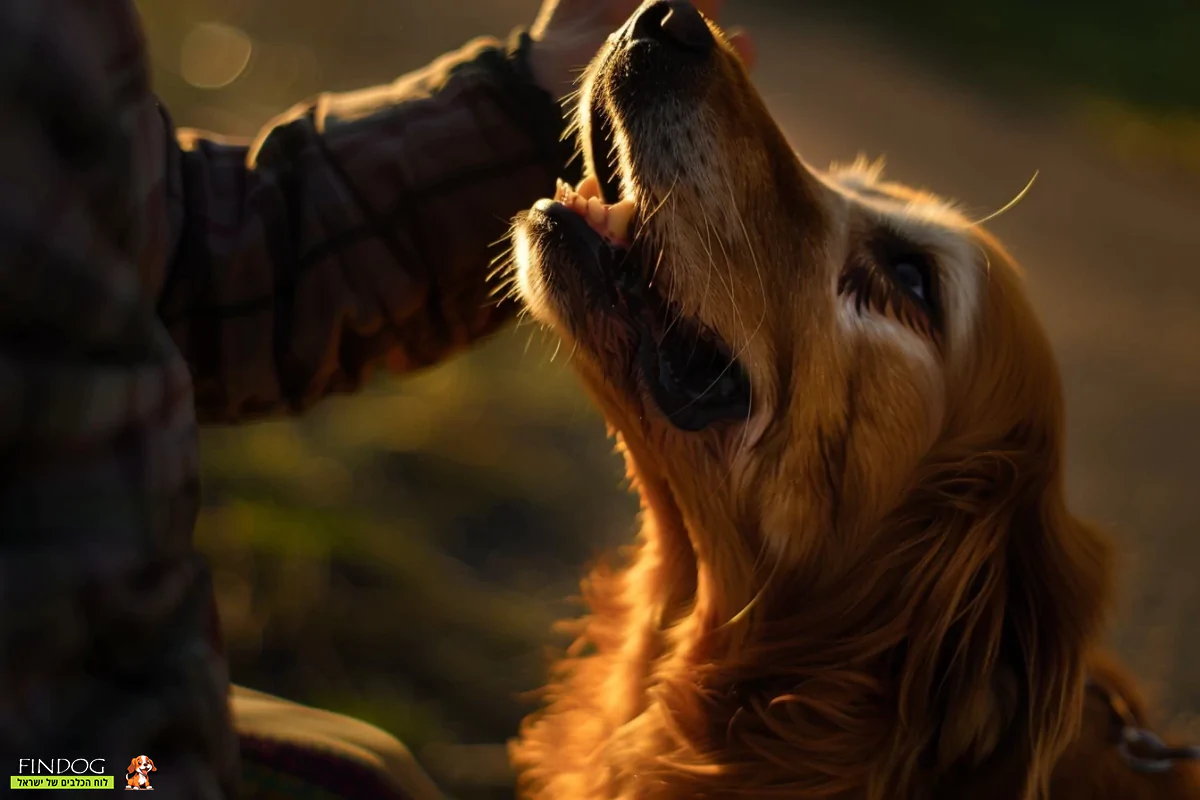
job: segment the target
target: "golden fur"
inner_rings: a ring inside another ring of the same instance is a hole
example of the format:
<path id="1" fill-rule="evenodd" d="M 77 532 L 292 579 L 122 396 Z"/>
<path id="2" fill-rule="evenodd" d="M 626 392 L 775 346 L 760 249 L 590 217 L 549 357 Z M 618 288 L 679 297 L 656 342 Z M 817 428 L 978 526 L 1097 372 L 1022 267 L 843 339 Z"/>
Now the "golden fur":
<path id="1" fill-rule="evenodd" d="M 718 54 L 697 78 L 696 102 L 655 101 L 653 113 L 618 103 L 622 38 L 612 39 L 584 77 L 581 110 L 599 100 L 613 117 L 620 179 L 639 207 L 638 239 L 655 250 L 655 282 L 682 313 L 719 332 L 746 369 L 754 392 L 746 419 L 689 433 L 667 423 L 633 376 L 629 331 L 581 310 L 547 287 L 551 279 L 570 282 L 570 266 L 519 219 L 515 229 L 516 283 L 533 314 L 573 345 L 572 364 L 610 424 L 642 502 L 641 534 L 621 565 L 597 567 L 583 585 L 590 614 L 577 625 L 578 640 L 554 671 L 544 710 L 528 718 L 511 750 L 527 797 L 564 799 L 705 797 L 886 798 L 1167 798 L 1200 797 L 1190 765 L 1159 775 L 1135 774 L 1116 752 L 1106 702 L 1084 691 L 1088 676 L 1103 680 L 1142 714 L 1132 684 L 1096 652 L 1111 591 L 1112 549 L 1104 536 L 1068 511 L 1063 488 L 1063 407 L 1056 363 L 1011 257 L 980 227 L 934 196 L 886 182 L 866 163 L 818 174 L 794 156 L 720 33 Z M 944 303 L 941 325 L 912 321 L 901 299 L 864 313 L 838 291 L 850 265 L 860 262 L 872 230 L 892 231 L 932 255 Z"/>

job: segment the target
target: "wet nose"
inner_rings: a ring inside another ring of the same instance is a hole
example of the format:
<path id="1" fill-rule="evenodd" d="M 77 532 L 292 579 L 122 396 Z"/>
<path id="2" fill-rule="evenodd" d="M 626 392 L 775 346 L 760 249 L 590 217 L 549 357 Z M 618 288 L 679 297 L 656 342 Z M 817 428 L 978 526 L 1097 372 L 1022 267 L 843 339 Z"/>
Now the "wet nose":
<path id="1" fill-rule="evenodd" d="M 714 45 L 715 41 L 709 27 L 700 13 L 688 0 L 660 0 L 645 6 L 639 11 L 632 30 L 633 38 L 650 38 L 698 52 L 706 51 Z"/>

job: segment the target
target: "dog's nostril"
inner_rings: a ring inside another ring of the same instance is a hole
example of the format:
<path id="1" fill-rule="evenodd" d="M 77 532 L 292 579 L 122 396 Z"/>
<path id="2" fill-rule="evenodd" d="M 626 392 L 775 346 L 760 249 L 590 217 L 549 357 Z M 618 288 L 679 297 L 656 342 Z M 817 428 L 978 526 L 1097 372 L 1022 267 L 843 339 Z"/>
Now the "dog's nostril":
<path id="1" fill-rule="evenodd" d="M 706 50 L 715 42 L 707 24 L 699 12 L 691 3 L 685 0 L 681 2 L 671 2 L 669 11 L 661 22 L 662 31 L 684 46 L 698 50 Z"/>
<path id="2" fill-rule="evenodd" d="M 709 27 L 700 13 L 688 0 L 662 0 L 643 8 L 634 24 L 633 33 L 634 38 L 651 38 L 676 44 L 688 49 L 699 51 L 705 51 L 712 47 L 715 41 Z"/>

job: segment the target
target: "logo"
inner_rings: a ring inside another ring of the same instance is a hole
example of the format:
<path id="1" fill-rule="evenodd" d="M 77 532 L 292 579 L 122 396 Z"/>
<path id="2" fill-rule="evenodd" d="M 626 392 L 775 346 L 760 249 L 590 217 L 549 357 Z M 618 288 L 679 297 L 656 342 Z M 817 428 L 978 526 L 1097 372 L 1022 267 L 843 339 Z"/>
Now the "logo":
<path id="1" fill-rule="evenodd" d="M 18 774 L 10 776 L 10 789 L 114 789 L 114 779 L 112 775 L 101 774 L 105 769 L 105 759 L 69 758 L 23 758 L 18 761 Z"/>
<path id="2" fill-rule="evenodd" d="M 132 759 L 126 771 L 126 790 L 153 790 L 149 774 L 157 769 L 152 759 L 145 755 L 140 755 Z"/>

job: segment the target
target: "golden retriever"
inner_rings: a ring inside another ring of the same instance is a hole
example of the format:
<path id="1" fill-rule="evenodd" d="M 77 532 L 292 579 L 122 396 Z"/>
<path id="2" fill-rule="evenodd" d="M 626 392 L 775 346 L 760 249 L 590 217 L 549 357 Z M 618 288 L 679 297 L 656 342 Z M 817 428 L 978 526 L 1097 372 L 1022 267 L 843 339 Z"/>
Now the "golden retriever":
<path id="1" fill-rule="evenodd" d="M 588 177 L 520 215 L 514 224 L 512 284 L 533 315 L 569 343 L 574 367 L 615 433 L 643 505 L 640 537 L 622 567 L 596 569 L 583 586 L 590 611 L 547 693 L 546 707 L 526 721 L 512 751 L 525 795 L 538 798 L 862 798 L 869 799 L 1200 798 L 1192 748 L 1169 749 L 1144 729 L 1144 712 L 1131 682 L 1097 652 L 1110 591 L 1111 545 L 1065 507 L 1063 485 L 1063 407 L 1056 363 L 1010 256 L 976 224 L 937 197 L 883 181 L 877 168 L 862 163 L 821 174 L 797 159 L 720 31 L 684 1 L 647 2 L 605 46 L 581 81 L 577 121 Z"/>

